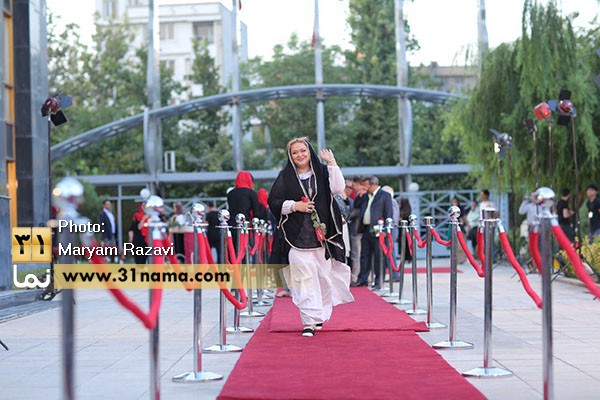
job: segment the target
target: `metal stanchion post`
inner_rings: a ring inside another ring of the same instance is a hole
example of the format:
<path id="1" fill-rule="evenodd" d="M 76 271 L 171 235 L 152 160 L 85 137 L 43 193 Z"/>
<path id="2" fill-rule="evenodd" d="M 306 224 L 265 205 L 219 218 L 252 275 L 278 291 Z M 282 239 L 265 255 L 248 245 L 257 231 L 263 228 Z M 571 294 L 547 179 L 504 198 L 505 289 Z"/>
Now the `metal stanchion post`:
<path id="1" fill-rule="evenodd" d="M 465 376 L 484 378 L 505 377 L 512 376 L 512 372 L 498 367 L 491 367 L 492 357 L 492 297 L 493 288 L 492 284 L 493 256 L 493 248 L 494 232 L 497 220 L 494 217 L 496 210 L 492 208 L 483 208 L 482 213 L 484 228 L 484 252 L 485 256 L 484 275 L 485 275 L 484 282 L 484 363 L 483 367 L 475 368 L 462 373 Z"/>
<path id="2" fill-rule="evenodd" d="M 250 244 L 246 249 L 246 276 L 247 296 L 248 302 L 247 311 L 241 312 L 240 315 L 246 317 L 264 317 L 266 314 L 253 310 L 254 301 L 253 298 L 253 289 L 251 273 L 250 250 Z M 249 233 L 249 223 L 247 220 L 245 223 L 245 228 Z"/>
<path id="3" fill-rule="evenodd" d="M 456 206 L 452 206 L 449 210 L 449 216 L 451 220 L 451 253 L 450 262 L 451 266 L 450 283 L 450 307 L 449 340 L 434 344 L 432 347 L 438 349 L 454 349 L 458 350 L 467 349 L 471 349 L 474 347 L 472 343 L 456 340 L 456 325 L 457 303 L 457 248 L 458 244 L 457 239 L 457 232 L 459 225 L 458 219 L 461 212 L 460 208 Z"/>
<path id="4" fill-rule="evenodd" d="M 394 267 L 386 260 L 389 270 L 389 293 L 384 293 L 380 296 L 385 298 L 391 304 L 399 304 L 401 301 L 395 298 L 399 294 L 393 291 L 393 276 L 392 272 Z M 393 245 L 393 238 L 392 234 L 393 226 L 393 218 L 387 218 L 386 221 L 385 230 L 389 239 L 390 247 L 390 252 Z M 382 253 L 382 261 L 385 257 Z"/>
<path id="5" fill-rule="evenodd" d="M 62 291 L 61 307 L 62 327 L 62 353 L 63 399 L 68 400 L 75 399 L 74 386 L 75 388 L 74 377 L 74 289 L 66 289 Z M 77 220 L 79 216 L 77 208 L 83 199 L 83 195 L 84 189 L 80 182 L 73 178 L 65 178 L 59 182 L 53 191 L 54 201 L 59 211 L 57 219 L 68 220 Z M 61 230 L 58 234 L 58 239 L 59 243 L 74 243 L 75 235 L 68 230 Z M 63 255 L 58 258 L 58 263 L 65 264 L 75 264 L 75 259 L 73 255 Z"/>
<path id="6" fill-rule="evenodd" d="M 178 383 L 187 383 L 202 382 L 223 379 L 222 375 L 202 370 L 202 355 L 201 351 L 202 331 L 202 324 L 201 320 L 202 314 L 202 293 L 201 288 L 194 289 L 194 314 L 193 321 L 194 325 L 193 340 L 193 371 L 180 374 L 173 377 L 172 381 Z M 194 250 L 193 252 L 195 264 L 200 264 L 199 255 L 198 233 L 204 234 L 204 226 L 208 225 L 203 222 L 204 205 L 196 202 L 192 207 L 192 220 L 194 240 Z"/>
<path id="7" fill-rule="evenodd" d="M 227 343 L 225 322 L 226 314 L 226 298 L 222 291 L 220 291 L 219 312 L 219 343 L 205 348 L 201 351 L 204 353 L 214 353 L 237 352 L 242 351 L 242 348 L 234 345 L 228 345 Z M 225 264 L 227 247 L 226 240 L 227 232 L 229 228 L 227 222 L 230 217 L 229 210 L 221 210 L 219 217 L 221 224 L 219 225 L 220 233 L 220 241 L 221 249 L 219 262 L 222 266 Z"/>
<path id="8" fill-rule="evenodd" d="M 263 237 L 262 247 L 261 247 L 263 263 L 261 264 L 263 280 L 265 285 L 263 292 L 263 298 L 269 299 L 273 299 L 273 290 L 266 288 L 266 286 L 269 282 L 268 281 L 268 276 L 266 266 L 268 258 L 267 243 L 269 239 L 269 235 L 268 224 L 266 220 L 261 219 L 260 221 Z"/>
<path id="9" fill-rule="evenodd" d="M 234 306 L 234 312 L 233 323 L 234 323 L 232 327 L 227 327 L 226 330 L 229 333 L 249 333 L 254 332 L 254 329 L 246 327 L 240 326 L 240 310 Z M 248 233 L 245 229 L 245 215 L 240 213 L 236 215 L 236 221 L 237 227 L 236 231 L 237 243 L 240 244 L 240 235 L 243 233 Z M 241 300 L 241 292 L 244 288 L 235 289 L 236 297 L 239 300 Z"/>
<path id="10" fill-rule="evenodd" d="M 542 282 L 542 300 L 543 304 L 542 315 L 543 337 L 543 374 L 544 400 L 554 400 L 553 381 L 553 333 L 552 310 L 552 292 L 551 288 L 552 280 L 552 266 L 551 233 L 552 207 L 554 203 L 555 195 L 554 191 L 547 187 L 540 187 L 534 193 L 536 205 L 538 205 L 540 212 L 540 239 L 539 239 L 542 262 L 541 268 Z"/>
<path id="11" fill-rule="evenodd" d="M 158 316 L 156 326 L 150 332 L 150 382 L 151 388 L 149 392 L 151 400 L 160 400 L 160 377 L 159 354 L 159 319 Z M 166 234 L 166 224 L 160 220 L 160 210 L 164 207 L 164 202 L 162 198 L 153 194 L 146 201 L 144 205 L 144 212 L 150 216 L 149 225 L 150 241 L 153 245 L 155 239 L 162 239 L 164 234 Z M 152 304 L 153 294 L 153 289 L 149 289 L 149 304 Z M 156 255 L 153 258 L 153 264 L 157 264 L 155 259 Z"/>
<path id="12" fill-rule="evenodd" d="M 270 306 L 271 303 L 263 299 L 266 298 L 264 288 L 265 284 L 264 279 L 264 258 L 262 263 L 257 263 L 256 266 L 257 295 L 257 299 L 254 303 L 254 305 L 259 306 Z M 266 239 L 265 231 L 266 233 L 266 227 L 263 220 L 259 220 L 258 218 L 253 218 L 253 224 L 255 231 L 261 239 Z M 263 251 L 260 246 L 256 251 L 256 259 L 259 260 L 259 252 Z"/>
<path id="13" fill-rule="evenodd" d="M 406 244 L 406 235 L 408 231 L 408 222 L 403 219 L 400 223 L 399 233 L 400 241 L 400 260 L 399 265 L 400 269 L 399 276 L 399 283 L 398 298 L 399 304 L 411 304 L 412 302 L 406 299 L 402 299 L 402 295 L 404 283 L 405 268 Z"/>
<path id="14" fill-rule="evenodd" d="M 406 314 L 413 315 L 426 314 L 426 311 L 418 308 L 418 292 L 417 269 L 417 251 L 418 247 L 416 237 L 415 230 L 418 229 L 417 224 L 417 215 L 411 214 L 408 218 L 409 225 L 408 229 L 409 229 L 412 245 L 412 291 L 413 297 L 412 306 L 413 306 L 412 310 L 408 310 Z"/>
<path id="15" fill-rule="evenodd" d="M 384 219 L 379 219 L 375 228 L 375 233 L 377 244 L 374 250 L 379 253 L 379 281 L 375 286 L 375 290 L 382 290 L 384 285 L 385 270 L 384 267 L 384 255 L 378 243 L 379 238 L 380 234 L 384 229 Z"/>
<path id="16" fill-rule="evenodd" d="M 426 229 L 426 271 L 427 281 L 426 279 L 427 287 L 427 317 L 426 324 L 429 329 L 443 328 L 446 326 L 438 322 L 432 322 L 433 302 L 433 285 L 432 262 L 432 238 L 431 230 L 433 226 L 433 219 L 430 215 L 423 218 Z"/>

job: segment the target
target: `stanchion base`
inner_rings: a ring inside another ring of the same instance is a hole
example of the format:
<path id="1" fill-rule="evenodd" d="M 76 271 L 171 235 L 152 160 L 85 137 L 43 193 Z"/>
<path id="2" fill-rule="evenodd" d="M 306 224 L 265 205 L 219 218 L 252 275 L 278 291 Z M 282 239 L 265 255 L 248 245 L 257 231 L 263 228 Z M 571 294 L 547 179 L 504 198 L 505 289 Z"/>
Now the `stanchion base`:
<path id="1" fill-rule="evenodd" d="M 271 306 L 272 304 L 273 303 L 262 301 L 262 300 L 260 301 L 255 301 L 254 300 L 253 305 L 258 306 Z"/>
<path id="2" fill-rule="evenodd" d="M 399 293 L 395 292 L 390 293 L 389 290 L 388 292 L 381 294 L 380 297 L 398 297 L 399 295 Z"/>
<path id="3" fill-rule="evenodd" d="M 431 322 L 426 324 L 429 329 L 435 329 L 444 328 L 447 326 L 443 324 L 438 322 Z"/>
<path id="4" fill-rule="evenodd" d="M 412 310 L 406 310 L 406 313 L 410 315 L 414 315 L 427 314 L 427 311 L 422 309 L 414 309 L 416 310 L 410 309 Z"/>
<path id="5" fill-rule="evenodd" d="M 225 345 L 215 344 L 217 345 L 210 346 L 202 349 L 202 353 L 218 353 L 237 352 L 241 352 L 243 348 L 233 345 Z"/>
<path id="6" fill-rule="evenodd" d="M 249 333 L 254 332 L 254 329 L 246 327 L 227 327 L 226 330 L 226 332 L 231 333 Z"/>
<path id="7" fill-rule="evenodd" d="M 384 297 L 385 301 L 390 304 L 401 304 L 399 300 L 397 298 L 389 297 Z"/>
<path id="8" fill-rule="evenodd" d="M 265 314 L 260 312 L 254 311 L 244 311 L 240 313 L 240 316 L 245 317 L 264 317 L 265 315 Z"/>
<path id="9" fill-rule="evenodd" d="M 399 303 L 397 304 L 405 305 L 412 304 L 412 301 L 411 300 L 403 299 L 399 299 Z"/>
<path id="10" fill-rule="evenodd" d="M 494 378 L 509 377 L 513 375 L 512 371 L 507 370 L 497 367 L 491 367 L 487 368 L 479 367 L 463 372 L 462 375 L 467 377 L 486 378 Z"/>
<path id="11" fill-rule="evenodd" d="M 204 371 L 200 371 L 198 372 L 187 372 L 173 377 L 172 381 L 176 383 L 193 383 L 210 381 L 215 380 L 219 380 L 223 379 L 223 376 L 215 373 Z"/>
<path id="12" fill-rule="evenodd" d="M 462 350 L 473 349 L 474 345 L 471 343 L 466 342 L 457 340 L 453 341 L 445 341 L 437 343 L 431 346 L 435 349 L 449 349 Z"/>

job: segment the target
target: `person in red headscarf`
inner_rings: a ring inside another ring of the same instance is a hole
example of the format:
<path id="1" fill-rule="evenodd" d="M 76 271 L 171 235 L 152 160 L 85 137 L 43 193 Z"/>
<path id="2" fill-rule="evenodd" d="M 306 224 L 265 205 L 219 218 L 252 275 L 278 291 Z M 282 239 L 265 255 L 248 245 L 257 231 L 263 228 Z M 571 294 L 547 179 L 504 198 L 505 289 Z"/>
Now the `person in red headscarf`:
<path id="1" fill-rule="evenodd" d="M 131 243 L 136 247 L 147 247 L 148 229 L 146 223 L 149 218 L 149 216 L 144 213 L 143 206 L 143 201 L 138 204 L 138 210 L 133 215 L 129 231 L 128 230 L 129 242 Z M 147 255 L 138 255 L 134 255 L 135 264 L 146 264 Z"/>
<path id="2" fill-rule="evenodd" d="M 228 193 L 227 196 L 228 207 L 231 217 L 230 224 L 234 225 L 237 214 L 244 214 L 247 221 L 251 221 L 253 217 L 261 218 L 262 216 L 259 207 L 259 203 L 257 194 L 253 188 L 253 179 L 251 174 L 247 171 L 240 171 L 237 175 L 235 182 L 235 188 Z"/>

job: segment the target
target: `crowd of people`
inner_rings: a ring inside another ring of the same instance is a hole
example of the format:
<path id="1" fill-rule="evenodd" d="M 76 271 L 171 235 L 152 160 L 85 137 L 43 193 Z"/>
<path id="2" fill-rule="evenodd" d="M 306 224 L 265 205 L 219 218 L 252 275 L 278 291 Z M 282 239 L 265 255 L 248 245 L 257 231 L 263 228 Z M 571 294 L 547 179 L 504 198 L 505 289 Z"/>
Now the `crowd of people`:
<path id="1" fill-rule="evenodd" d="M 382 288 L 385 276 L 380 276 L 381 253 L 376 228 L 379 220 L 393 219 L 394 259 L 399 260 L 398 250 L 407 237 L 399 235 L 398 227 L 400 220 L 407 220 L 412 210 L 407 198 L 394 199 L 394 190 L 389 186 L 380 186 L 377 176 L 356 176 L 349 180 L 345 180 L 331 150 L 323 149 L 317 154 L 306 137 L 292 139 L 286 146 L 288 160 L 269 191 L 264 188 L 255 191 L 253 176 L 248 171 L 241 171 L 236 175 L 235 186 L 227 192 L 227 205 L 231 216 L 230 225 L 235 224 L 235 216 L 242 213 L 249 222 L 255 218 L 270 221 L 274 231 L 272 249 L 268 263 L 281 266 L 280 272 L 282 289 L 277 296 L 290 296 L 298 308 L 303 325 L 302 335 L 310 337 L 330 319 L 334 306 L 353 301 L 350 286 L 369 286 L 376 290 Z M 459 207 L 461 228 L 471 244 L 473 254 L 477 254 L 477 233 L 483 208 L 499 209 L 490 199 L 490 192 L 485 189 L 480 192 L 479 202 L 474 200 L 464 207 L 456 196 L 452 200 L 452 205 Z M 572 242 L 575 238 L 574 215 L 581 204 L 569 204 L 571 192 L 563 188 L 555 208 L 559 224 Z M 148 242 L 148 217 L 143 213 L 143 198 L 129 223 L 128 240 L 136 246 L 146 246 Z M 590 242 L 600 235 L 600 200 L 597 186 L 591 183 L 586 189 Z M 220 259 L 219 218 L 215 203 L 207 202 L 207 236 L 216 261 Z M 111 210 L 111 201 L 105 200 L 98 218 L 106 227 L 101 239 L 103 245 L 117 245 L 117 222 Z M 537 224 L 538 212 L 533 196 L 524 196 L 518 212 L 526 216 L 524 223 L 530 229 Z M 165 219 L 170 225 L 185 225 L 183 204 L 176 202 L 171 217 Z M 135 264 L 146 264 L 145 255 L 135 257 Z M 399 275 L 386 266 L 391 275 L 390 279 L 399 279 Z M 405 251 L 405 261 L 411 261 L 410 251 Z M 174 244 L 182 250 L 183 240 Z"/>

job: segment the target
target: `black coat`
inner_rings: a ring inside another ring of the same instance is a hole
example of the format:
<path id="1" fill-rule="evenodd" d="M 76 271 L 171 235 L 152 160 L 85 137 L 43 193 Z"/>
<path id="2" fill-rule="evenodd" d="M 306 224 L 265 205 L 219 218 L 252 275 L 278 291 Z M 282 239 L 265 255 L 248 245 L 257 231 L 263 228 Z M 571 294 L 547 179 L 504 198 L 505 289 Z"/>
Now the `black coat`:
<path id="1" fill-rule="evenodd" d="M 279 174 L 271 189 L 269 196 L 269 207 L 278 222 L 277 228 L 275 232 L 272 253 L 269 263 L 274 264 L 287 264 L 290 247 L 295 245 L 296 234 L 306 218 L 310 218 L 310 214 L 297 212 L 286 215 L 281 214 L 283 203 L 287 200 L 299 201 L 305 196 L 299 178 L 289 158 L 288 163 Z M 342 235 L 342 220 L 339 208 L 331 193 L 329 186 L 329 174 L 326 166 L 321 163 L 312 147 L 308 145 L 311 156 L 311 166 L 316 182 L 316 193 L 313 199 L 320 221 L 326 225 L 326 241 L 322 243 L 327 247 L 326 258 L 332 257 L 341 262 L 345 263 L 345 253 Z"/>
<path id="2" fill-rule="evenodd" d="M 369 229 L 372 230 L 378 223 L 379 218 L 385 220 L 388 218 L 393 218 L 393 208 L 391 195 L 379 188 L 372 202 L 370 210 L 370 225 Z M 360 204 L 360 208 L 361 212 L 358 220 L 362 227 L 363 218 L 368 205 L 368 198 Z M 366 231 L 366 226 L 362 228 Z"/>

